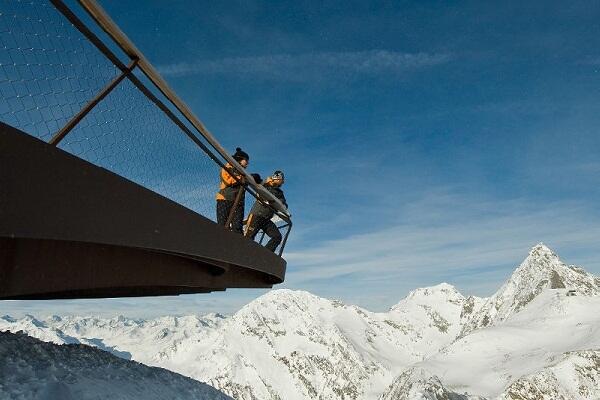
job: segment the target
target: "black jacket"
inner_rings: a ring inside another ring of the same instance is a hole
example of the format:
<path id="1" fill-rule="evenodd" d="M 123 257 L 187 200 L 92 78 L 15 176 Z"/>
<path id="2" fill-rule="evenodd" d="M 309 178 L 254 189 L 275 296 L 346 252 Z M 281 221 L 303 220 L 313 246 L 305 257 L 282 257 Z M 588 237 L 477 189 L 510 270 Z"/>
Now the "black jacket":
<path id="1" fill-rule="evenodd" d="M 263 204 L 257 200 L 253 206 L 250 213 L 256 216 L 259 216 L 270 220 L 274 216 L 274 211 L 268 206 Z M 268 181 L 264 186 L 266 190 L 272 194 L 283 203 L 286 208 L 288 207 L 284 194 L 280 187 L 269 186 Z"/>

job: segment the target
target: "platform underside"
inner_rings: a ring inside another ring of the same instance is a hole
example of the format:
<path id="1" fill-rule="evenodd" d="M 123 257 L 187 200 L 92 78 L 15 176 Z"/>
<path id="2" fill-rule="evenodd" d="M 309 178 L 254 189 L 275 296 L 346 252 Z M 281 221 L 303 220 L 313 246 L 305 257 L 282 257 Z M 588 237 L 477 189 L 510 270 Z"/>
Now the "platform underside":
<path id="1" fill-rule="evenodd" d="M 286 261 L 261 246 L 166 198 L 109 171 L 94 165 L 0 122 L 0 299 L 52 299 L 173 295 L 217 291 L 233 288 L 264 288 L 283 281 Z"/>

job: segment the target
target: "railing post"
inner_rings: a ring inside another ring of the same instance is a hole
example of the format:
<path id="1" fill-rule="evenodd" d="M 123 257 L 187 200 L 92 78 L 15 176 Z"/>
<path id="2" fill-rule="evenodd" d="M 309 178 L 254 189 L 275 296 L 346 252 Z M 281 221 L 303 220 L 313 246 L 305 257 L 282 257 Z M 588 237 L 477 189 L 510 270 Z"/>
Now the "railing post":
<path id="1" fill-rule="evenodd" d="M 292 224 L 291 221 L 287 224 L 287 231 L 285 235 L 278 254 L 281 258 L 284 249 L 286 245 L 289 235 L 291 231 Z"/>
<path id="2" fill-rule="evenodd" d="M 50 139 L 49 143 L 55 146 L 57 146 L 66 136 L 89 112 L 113 90 L 126 76 L 130 74 L 137 64 L 138 60 L 133 60 L 128 66 L 126 70 L 116 77 L 107 85 L 74 116 L 71 119 L 67 124 Z"/>
<path id="3" fill-rule="evenodd" d="M 233 219 L 233 216 L 235 213 L 242 196 L 246 188 L 242 185 L 238 191 L 233 205 L 232 208 L 229 213 L 225 226 L 227 229 L 231 229 L 229 227 Z"/>

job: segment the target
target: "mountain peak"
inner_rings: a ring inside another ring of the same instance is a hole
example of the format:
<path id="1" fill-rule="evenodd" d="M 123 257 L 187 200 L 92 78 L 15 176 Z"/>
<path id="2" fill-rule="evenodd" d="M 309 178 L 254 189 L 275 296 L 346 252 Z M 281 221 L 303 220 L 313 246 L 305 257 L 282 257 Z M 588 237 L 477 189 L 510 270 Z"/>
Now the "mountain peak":
<path id="1" fill-rule="evenodd" d="M 458 292 L 455 286 L 445 282 L 432 286 L 420 288 L 414 290 L 410 292 L 409 296 L 412 294 L 418 294 L 429 295 L 435 293 L 454 293 Z"/>
<path id="2" fill-rule="evenodd" d="M 295 312 L 305 313 L 314 307 L 316 307 L 323 302 L 329 301 L 308 292 L 300 290 L 282 289 L 271 290 L 247 304 L 235 314 L 238 318 L 248 314 L 257 313 L 275 313 L 279 310 L 295 310 Z"/>
<path id="3" fill-rule="evenodd" d="M 443 300 L 453 302 L 464 300 L 464 296 L 452 285 L 444 282 L 437 285 L 426 287 L 418 288 L 409 292 L 409 293 L 399 304 L 407 301 L 416 302 L 435 300 Z"/>
<path id="4" fill-rule="evenodd" d="M 475 329 L 491 325 L 497 322 L 505 320 L 525 307 L 545 289 L 566 289 L 573 290 L 582 295 L 595 295 L 600 294 L 600 278 L 595 277 L 581 268 L 574 268 L 567 265 L 545 244 L 539 243 L 531 249 L 527 257 L 512 274 L 500 289 L 494 295 L 490 297 L 481 309 L 463 329 L 463 335 Z"/>
<path id="5" fill-rule="evenodd" d="M 306 291 L 300 290 L 295 290 L 283 288 L 284 289 L 274 289 L 269 291 L 263 295 L 257 298 L 255 301 L 259 300 L 261 302 L 280 302 L 299 301 L 297 300 L 306 301 L 316 301 L 321 298 L 313 294 Z"/>
<path id="6" fill-rule="evenodd" d="M 569 267 L 561 261 L 557 254 L 552 251 L 549 247 L 541 242 L 530 249 L 529 254 L 513 273 L 509 280 L 504 284 L 507 285 L 512 281 L 516 285 L 526 284 L 526 281 L 535 281 L 536 285 L 541 280 L 547 279 L 550 273 L 554 277 L 553 281 L 556 281 L 556 276 L 566 274 Z M 556 288 L 564 287 L 564 285 L 560 285 Z"/>
<path id="7" fill-rule="evenodd" d="M 528 255 L 527 259 L 531 258 L 534 259 L 552 259 L 559 260 L 559 257 L 547 246 L 541 242 L 531 248 Z"/>

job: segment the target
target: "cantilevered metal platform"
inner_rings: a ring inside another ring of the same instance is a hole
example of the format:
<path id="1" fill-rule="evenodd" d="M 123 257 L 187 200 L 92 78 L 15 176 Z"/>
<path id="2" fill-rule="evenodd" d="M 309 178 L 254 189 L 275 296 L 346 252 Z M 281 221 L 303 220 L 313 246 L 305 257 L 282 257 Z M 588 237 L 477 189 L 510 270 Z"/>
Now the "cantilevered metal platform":
<path id="1" fill-rule="evenodd" d="M 83 160 L 0 122 L 0 299 L 33 299 L 137 296 L 207 292 L 237 287 L 269 287 L 284 280 L 285 261 L 260 245 L 224 228 L 178 204 L 113 173 Z"/>

